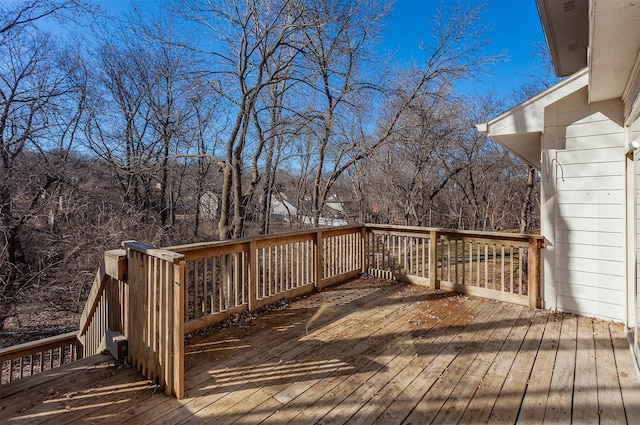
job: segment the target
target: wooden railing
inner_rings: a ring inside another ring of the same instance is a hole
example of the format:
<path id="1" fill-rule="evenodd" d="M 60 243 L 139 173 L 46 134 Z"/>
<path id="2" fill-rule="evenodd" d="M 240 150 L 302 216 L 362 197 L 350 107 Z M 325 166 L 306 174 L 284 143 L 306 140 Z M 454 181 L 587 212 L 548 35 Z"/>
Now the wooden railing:
<path id="1" fill-rule="evenodd" d="M 463 231 L 396 226 L 367 225 L 366 255 L 368 272 L 374 275 L 464 293 L 526 305 L 536 308 L 541 306 L 539 282 L 540 257 L 539 252 L 542 246 L 542 237 L 533 235 Z"/>
<path id="2" fill-rule="evenodd" d="M 364 226 L 353 226 L 351 227 L 337 228 L 324 230 L 319 235 L 322 241 L 320 257 L 317 261 L 321 266 L 321 270 L 318 288 L 320 289 L 353 278 L 363 271 L 363 256 Z"/>
<path id="3" fill-rule="evenodd" d="M 127 358 L 143 375 L 157 383 L 167 394 L 181 398 L 184 394 L 184 335 L 212 325 L 238 312 L 256 309 L 283 298 L 307 294 L 350 279 L 363 272 L 377 276 L 539 307 L 539 265 L 541 237 L 512 234 L 471 232 L 396 226 L 356 225 L 329 229 L 317 229 L 229 241 L 174 246 L 162 249 L 132 241 L 123 243 L 125 250 L 108 251 L 98 271 L 81 319 L 80 331 L 71 338 L 82 343 L 82 349 L 75 348 L 76 357 L 92 355 L 104 349 L 108 335 L 114 331 L 125 336 L 128 343 Z M 35 361 L 17 360 L 36 352 L 34 347 L 49 347 L 45 343 L 33 345 L 26 350 L 12 347 L 2 359 L 22 371 Z M 11 373 L 14 378 L 25 374 Z"/>
<path id="4" fill-rule="evenodd" d="M 124 311 L 127 318 L 126 336 L 128 343 L 128 361 L 147 378 L 157 383 L 167 394 L 182 398 L 184 391 L 183 385 L 184 351 L 183 310 L 184 300 L 184 255 L 136 242 L 124 242 L 127 253 L 128 306 Z"/>
<path id="5" fill-rule="evenodd" d="M 65 365 L 82 358 L 82 346 L 77 337 L 77 332 L 73 332 L 0 349 L 0 384 L 6 383 Z"/>
<path id="6" fill-rule="evenodd" d="M 184 255 L 184 332 L 188 333 L 218 323 L 233 314 L 245 310 L 252 311 L 283 298 L 299 296 L 354 277 L 362 271 L 362 226 L 351 226 L 335 229 L 318 229 L 229 241 L 169 247 L 165 249 Z"/>
<path id="7" fill-rule="evenodd" d="M 107 329 L 120 331 L 127 316 L 122 308 L 125 303 L 126 292 L 124 279 L 126 255 L 124 250 L 107 251 L 99 267 L 82 314 L 79 331 L 0 349 L 0 384 L 7 383 L 48 370 L 63 366 L 76 360 L 101 352 L 105 347 L 105 337 Z"/>
<path id="8" fill-rule="evenodd" d="M 83 342 L 83 355 L 87 357 L 103 351 L 106 347 L 106 330 L 116 331 L 125 334 L 128 326 L 128 317 L 126 313 L 129 300 L 128 284 L 126 280 L 126 251 L 122 249 L 106 251 L 97 273 L 81 316 L 78 337 Z"/>

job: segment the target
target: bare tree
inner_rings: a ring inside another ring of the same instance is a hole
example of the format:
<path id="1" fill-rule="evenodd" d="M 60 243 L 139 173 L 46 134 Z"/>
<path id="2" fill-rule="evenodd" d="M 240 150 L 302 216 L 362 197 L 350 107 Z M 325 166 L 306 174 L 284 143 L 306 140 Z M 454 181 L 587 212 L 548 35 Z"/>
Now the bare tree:
<path id="1" fill-rule="evenodd" d="M 115 31 L 110 31 L 110 39 L 100 46 L 96 68 L 97 72 L 96 79 L 98 83 L 92 93 L 92 107 L 86 131 L 88 145 L 97 156 L 105 161 L 112 170 L 112 174 L 123 195 L 123 206 L 151 211 L 152 207 L 151 199 L 153 170 L 156 158 L 160 157 L 156 141 L 152 137 L 150 124 L 152 113 L 150 106 L 145 100 L 145 92 L 140 79 L 146 72 L 147 64 L 140 60 L 144 55 L 144 47 L 127 38 L 117 39 Z"/>
<path id="2" fill-rule="evenodd" d="M 296 0 L 266 1 L 262 0 L 211 2 L 204 4 L 187 0 L 182 3 L 181 11 L 187 19 L 203 26 L 211 36 L 205 39 L 215 47 L 207 52 L 212 57 L 211 85 L 227 103 L 228 118 L 230 125 L 226 132 L 225 148 L 209 156 L 222 173 L 223 177 L 220 205 L 220 217 L 218 225 L 219 238 L 224 239 L 243 236 L 247 208 L 260 178 L 258 163 L 264 148 L 264 138 L 252 139 L 250 130 L 252 117 L 255 113 L 262 92 L 271 86 L 279 84 L 290 77 L 289 70 L 297 55 L 299 41 L 296 35 L 304 10 L 302 1 Z M 249 183 L 245 186 L 245 162 L 248 158 L 250 162 Z M 191 46 L 204 52 L 205 47 Z M 248 157 L 248 151 L 254 152 Z"/>
<path id="3" fill-rule="evenodd" d="M 303 68 L 307 72 L 300 77 L 308 89 L 304 96 L 309 100 L 306 107 L 307 123 L 306 137 L 312 137 L 313 143 L 303 144 L 313 150 L 304 154 L 311 162 L 309 166 L 313 168 L 313 177 L 309 180 L 313 223 L 317 225 L 327 198 L 336 179 L 350 166 L 366 147 L 363 128 L 367 106 L 380 82 L 376 74 L 367 72 L 366 66 L 373 59 L 372 50 L 385 18 L 391 6 L 384 2 L 371 2 L 366 0 L 350 1 L 335 0 L 323 1 L 309 1 L 310 6 L 304 33 Z"/>
<path id="4" fill-rule="evenodd" d="M 337 1 L 321 2 L 317 8 L 319 15 L 328 17 L 330 24 L 308 27 L 306 57 L 315 73 L 310 85 L 313 89 L 312 99 L 318 98 L 311 110 L 311 131 L 316 137 L 314 154 L 309 156 L 314 166 L 312 197 L 314 222 L 316 223 L 334 184 L 343 173 L 357 162 L 369 156 L 379 148 L 398 139 L 407 113 L 417 104 L 423 103 L 426 98 L 436 99 L 443 88 L 480 70 L 484 65 L 497 61 L 496 57 L 483 55 L 481 49 L 486 43 L 480 23 L 482 5 L 469 7 L 459 2 L 441 9 L 440 15 L 432 21 L 433 33 L 432 41 L 421 46 L 426 57 L 422 65 L 408 72 L 406 77 L 382 84 L 363 70 L 368 51 L 388 10 L 388 6 L 366 1 L 349 2 Z M 368 112 L 365 104 L 384 103 L 383 115 L 378 121 L 376 134 L 367 134 L 365 129 L 371 125 L 365 118 Z M 373 95 L 384 94 L 383 98 L 373 101 Z"/>
<path id="5" fill-rule="evenodd" d="M 26 29 L 33 31 L 39 31 L 38 23 L 46 19 L 53 19 L 60 22 L 65 21 L 75 21 L 75 18 L 79 16 L 79 12 L 91 14 L 96 14 L 99 9 L 95 6 L 81 0 L 25 0 L 0 7 L 0 44 L 4 44 L 9 38 Z"/>
<path id="6" fill-rule="evenodd" d="M 173 20 L 163 16 L 146 17 L 137 14 L 128 20 L 123 20 L 103 32 L 110 35 L 102 41 L 97 66 L 100 83 L 93 95 L 93 112 L 87 126 L 87 139 L 89 147 L 109 165 L 121 191 L 127 208 L 149 212 L 149 221 L 157 216 L 161 229 L 158 242 L 166 243 L 175 226 L 175 210 L 180 198 L 187 164 L 171 160 L 183 146 L 193 144 L 187 137 L 198 137 L 198 131 L 192 129 L 198 125 L 205 125 L 201 102 L 205 101 L 200 87 L 204 85 L 197 72 L 198 66 L 192 51 L 180 47 Z"/>
<path id="7" fill-rule="evenodd" d="M 181 197 L 182 177 L 185 171 L 184 165 L 171 174 L 170 165 L 175 168 L 178 164 L 169 160 L 179 149 L 179 142 L 194 118 L 203 118 L 197 115 L 200 101 L 204 100 L 197 90 L 204 84 L 198 77 L 198 64 L 192 52 L 179 46 L 182 41 L 177 34 L 178 30 L 173 19 L 160 15 L 143 21 L 140 15 L 133 25 L 140 37 L 144 37 L 146 46 L 141 63 L 147 65 L 139 71 L 141 86 L 144 92 L 144 97 L 150 111 L 150 123 L 153 130 L 153 137 L 158 145 L 158 193 L 157 207 L 160 217 L 161 226 L 172 229 L 175 224 L 175 209 L 177 200 Z M 206 124 L 199 119 L 198 125 Z"/>
<path id="8" fill-rule="evenodd" d="M 79 118 L 83 114 L 85 102 L 86 74 L 84 64 L 75 53 L 61 50 L 36 24 L 45 17 L 62 17 L 61 13 L 75 10 L 81 5 L 71 1 L 31 1 L 16 4 L 12 9 L 0 8 L 0 55 L 3 59 L 3 65 L 0 69 L 0 234 L 0 326 L 8 314 L 12 299 L 24 289 L 34 284 L 42 265 L 33 263 L 23 242 L 26 228 L 32 225 L 36 216 L 46 208 L 64 177 L 65 165 L 77 134 Z"/>
<path id="9" fill-rule="evenodd" d="M 215 152 L 215 143 L 212 147 L 210 141 L 221 139 L 218 135 L 212 134 L 213 130 L 212 122 L 215 120 L 216 102 L 210 100 L 214 93 L 208 89 L 206 84 L 194 83 L 199 89 L 194 91 L 191 97 L 193 113 L 192 125 L 188 127 L 182 136 L 184 143 L 180 144 L 179 150 L 176 156 L 195 161 L 195 177 L 191 179 L 191 183 L 196 187 L 192 188 L 194 207 L 193 238 L 198 239 L 200 235 L 203 218 L 212 220 L 216 212 L 210 202 L 204 200 L 211 200 L 213 189 L 210 179 L 213 173 L 214 164 L 209 160 L 211 152 Z"/>
<path id="10" fill-rule="evenodd" d="M 279 84 L 274 84 L 267 90 L 264 96 L 262 112 L 268 115 L 268 119 L 262 120 L 260 111 L 254 108 L 253 121 L 256 131 L 256 136 L 260 144 L 266 147 L 265 152 L 262 176 L 262 189 L 260 194 L 259 221 L 261 234 L 268 234 L 270 230 L 272 198 L 276 189 L 276 179 L 288 137 L 296 135 L 296 119 L 288 110 L 288 93 L 293 85 L 292 80 L 284 80 Z M 252 182 L 256 183 L 260 176 L 253 175 Z M 252 172 L 257 173 L 257 167 L 253 167 Z M 256 161 L 252 162 L 257 165 Z"/>

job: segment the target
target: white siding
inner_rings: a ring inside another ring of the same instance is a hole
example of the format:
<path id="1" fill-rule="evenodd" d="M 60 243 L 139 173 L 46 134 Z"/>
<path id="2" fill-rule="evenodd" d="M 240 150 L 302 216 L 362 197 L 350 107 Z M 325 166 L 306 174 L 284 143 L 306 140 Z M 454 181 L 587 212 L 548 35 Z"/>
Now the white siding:
<path id="1" fill-rule="evenodd" d="M 559 231 L 556 239 L 558 245 L 566 244 L 587 245 L 594 245 L 606 247 L 618 247 L 619 239 L 624 236 L 620 233 L 610 232 L 577 232 Z"/>
<path id="2" fill-rule="evenodd" d="M 566 191 L 582 190 L 586 191 L 595 190 L 611 190 L 617 192 L 621 186 L 623 189 L 625 184 L 625 179 L 623 175 L 611 176 L 592 176 L 587 179 L 568 176 L 565 176 L 563 183 L 559 189 L 559 193 Z"/>
<path id="3" fill-rule="evenodd" d="M 621 161 L 606 161 L 594 163 L 577 162 L 573 162 L 570 160 L 566 160 L 558 163 L 563 167 L 560 171 L 561 174 L 559 183 L 563 183 L 562 176 L 566 179 L 575 178 L 590 178 L 606 176 L 624 176 L 624 173 L 620 175 L 620 165 Z M 592 159 L 596 161 L 601 161 L 596 152 L 592 152 Z M 588 187 L 588 180 L 587 183 L 584 187 Z M 562 188 L 561 184 L 557 187 Z"/>
<path id="4" fill-rule="evenodd" d="M 578 232 L 611 232 L 622 233 L 624 226 L 624 220 L 622 219 L 595 217 L 591 218 L 572 217 L 570 213 L 562 216 L 558 213 L 558 219 L 557 228 L 559 231 Z M 559 208 L 561 214 L 562 208 Z"/>
<path id="5" fill-rule="evenodd" d="M 595 243 L 589 245 L 585 244 L 568 244 L 558 243 L 559 256 L 565 257 L 569 259 L 585 259 L 600 260 L 612 262 L 618 262 L 625 256 L 625 251 L 622 247 L 616 246 L 608 246 Z M 566 253 L 566 256 L 561 254 Z"/>
<path id="6" fill-rule="evenodd" d="M 611 167 L 611 163 L 620 163 L 619 155 L 621 150 L 619 146 L 615 148 L 599 149 L 593 149 L 578 151 L 559 151 L 557 159 L 566 171 L 574 170 L 564 177 L 580 177 L 586 175 L 591 177 L 595 176 L 614 175 L 619 175 L 617 167 Z M 594 156 L 598 162 L 593 163 Z"/>
<path id="7" fill-rule="evenodd" d="M 605 220 L 610 218 L 612 229 L 610 230 L 615 230 L 619 226 L 621 220 L 624 225 L 624 217 L 618 205 L 609 203 L 603 204 L 598 204 L 590 202 L 589 204 L 569 203 L 564 201 L 560 195 L 559 200 L 564 203 L 559 204 L 559 212 L 563 217 L 584 218 L 599 218 Z M 624 230 L 623 226 L 620 230 Z"/>
<path id="8" fill-rule="evenodd" d="M 624 297 L 624 291 L 620 291 L 615 289 L 605 288 L 598 286 L 588 286 L 581 288 L 583 294 L 589 296 L 583 296 L 582 299 L 593 300 L 594 299 L 607 304 L 607 306 L 614 306 L 618 304 L 620 297 Z M 574 297 L 573 291 L 574 285 L 563 283 L 559 285 L 558 292 L 559 296 L 567 298 Z"/>
<path id="9" fill-rule="evenodd" d="M 598 287 L 602 284 L 602 280 L 603 276 L 610 276 L 615 279 L 619 277 L 614 274 L 608 275 L 606 271 L 597 275 L 590 272 L 584 271 L 579 271 L 562 269 L 558 272 L 557 276 L 559 280 L 567 284 L 574 285 L 578 284 L 591 287 Z"/>
<path id="10" fill-rule="evenodd" d="M 614 288 L 618 288 L 618 285 L 612 281 L 611 276 L 618 276 L 622 277 L 623 274 L 619 271 L 619 261 L 580 257 L 580 253 L 569 252 L 568 255 L 562 255 L 558 248 L 557 264 L 558 270 L 566 273 L 570 276 L 573 271 L 587 272 L 601 275 L 602 279 L 597 279 L 598 285 L 610 287 L 613 283 Z M 558 287 L 564 283 L 570 283 L 577 286 L 575 293 L 580 296 L 579 286 L 583 283 L 570 278 L 565 281 L 557 279 L 556 284 Z M 560 276 L 559 272 L 556 276 Z"/>
<path id="11" fill-rule="evenodd" d="M 602 190 L 589 189 L 585 190 L 569 190 L 561 191 L 560 195 L 566 204 L 595 204 L 600 205 L 621 204 L 625 202 L 624 193 L 617 190 Z"/>
<path id="12" fill-rule="evenodd" d="M 620 322 L 621 321 L 619 314 L 620 307 L 618 303 L 612 304 L 592 299 L 598 297 L 578 297 L 574 295 L 567 297 L 562 295 L 558 295 L 558 309 L 562 311 L 574 313 L 580 315 L 594 317 Z"/>
<path id="13" fill-rule="evenodd" d="M 556 103 L 553 110 L 555 114 L 547 123 L 556 135 L 556 152 L 552 179 L 556 189 L 554 238 L 555 242 L 555 279 L 553 283 L 555 300 L 550 300 L 549 304 L 560 310 L 620 321 L 624 321 L 625 313 L 625 169 L 624 134 L 621 124 L 623 111 L 622 102 L 605 102 L 588 105 L 585 90 L 581 90 Z"/>

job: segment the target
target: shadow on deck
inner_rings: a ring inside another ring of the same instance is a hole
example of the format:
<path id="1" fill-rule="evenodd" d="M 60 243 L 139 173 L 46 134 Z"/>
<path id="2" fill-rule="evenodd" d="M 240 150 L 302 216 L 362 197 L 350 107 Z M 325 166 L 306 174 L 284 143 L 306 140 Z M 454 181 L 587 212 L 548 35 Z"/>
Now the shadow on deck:
<path id="1" fill-rule="evenodd" d="M 185 399 L 178 400 L 163 395 L 134 369 L 120 367 L 101 354 L 62 368 L 0 387 L 0 423 L 101 423 L 186 423 L 190 422 L 255 424 L 264 423 L 492 423 L 593 422 L 634 423 L 640 415 L 640 388 L 622 325 L 441 291 L 373 279 L 359 279 L 293 302 L 287 310 L 273 311 L 243 326 L 211 330 L 188 338 L 185 359 Z"/>

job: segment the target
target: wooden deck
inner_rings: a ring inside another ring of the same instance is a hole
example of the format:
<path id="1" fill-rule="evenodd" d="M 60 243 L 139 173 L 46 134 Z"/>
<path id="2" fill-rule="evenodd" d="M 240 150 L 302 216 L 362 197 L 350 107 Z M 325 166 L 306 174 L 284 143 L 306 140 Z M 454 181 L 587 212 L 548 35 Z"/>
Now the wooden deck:
<path id="1" fill-rule="evenodd" d="M 179 401 L 164 395 L 132 368 L 117 367 L 105 355 L 94 356 L 60 369 L 38 375 L 0 387 L 0 423 L 186 423 L 190 422 L 256 424 L 261 422 L 282 424 L 339 423 L 417 424 L 434 423 L 638 423 L 640 416 L 640 386 L 621 325 L 499 302 L 373 279 L 359 279 L 292 303 L 288 309 L 265 314 L 247 326 L 216 330 L 190 338 L 187 343 L 185 398 Z"/>

